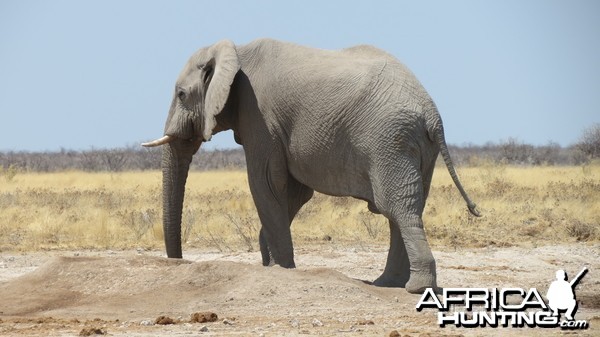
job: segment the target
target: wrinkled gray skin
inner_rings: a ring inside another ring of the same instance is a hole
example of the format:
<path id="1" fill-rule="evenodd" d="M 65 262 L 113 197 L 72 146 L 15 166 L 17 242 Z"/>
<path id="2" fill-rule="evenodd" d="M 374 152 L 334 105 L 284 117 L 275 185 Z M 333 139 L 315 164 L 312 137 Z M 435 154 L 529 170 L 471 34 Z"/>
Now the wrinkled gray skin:
<path id="1" fill-rule="evenodd" d="M 436 159 L 440 150 L 452 177 L 472 213 L 479 215 L 458 181 L 445 143 L 442 122 L 434 103 L 420 83 L 408 69 L 389 54 L 370 46 L 359 46 L 337 51 L 320 50 L 262 38 L 242 47 L 225 40 L 198 51 L 191 57 L 178 78 L 165 129 L 169 142 L 163 146 L 163 190 L 165 239 L 168 258 L 181 258 L 181 218 L 186 178 L 192 157 L 202 143 L 218 132 L 231 129 L 245 151 L 250 188 L 262 225 L 260 240 L 263 264 L 275 263 L 286 268 L 295 268 L 290 225 L 299 209 L 311 198 L 315 190 L 332 196 L 350 196 L 367 201 L 369 210 L 389 218 L 390 248 L 384 273 L 373 283 L 378 286 L 405 287 L 410 293 L 418 293 L 429 287 L 436 287 L 436 265 L 423 228 L 422 213 L 429 190 Z"/>

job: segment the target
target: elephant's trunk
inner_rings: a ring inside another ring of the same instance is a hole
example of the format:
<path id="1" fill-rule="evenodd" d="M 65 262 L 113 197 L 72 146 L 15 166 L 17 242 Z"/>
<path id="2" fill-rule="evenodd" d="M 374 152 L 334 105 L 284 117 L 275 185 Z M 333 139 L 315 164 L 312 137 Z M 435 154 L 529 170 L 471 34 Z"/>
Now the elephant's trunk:
<path id="1" fill-rule="evenodd" d="M 185 188 L 189 168 L 193 154 L 198 150 L 198 144 L 184 140 L 177 139 L 167 144 L 163 145 L 162 163 L 163 177 L 163 226 L 167 255 L 170 258 L 182 258 L 181 237 L 181 228 L 182 212 Z"/>

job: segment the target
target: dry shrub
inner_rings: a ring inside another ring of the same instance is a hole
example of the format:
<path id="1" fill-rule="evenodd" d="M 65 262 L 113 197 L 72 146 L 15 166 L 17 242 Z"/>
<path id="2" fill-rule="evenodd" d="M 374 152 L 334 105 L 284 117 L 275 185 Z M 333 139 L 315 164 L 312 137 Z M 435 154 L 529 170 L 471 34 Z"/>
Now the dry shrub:
<path id="1" fill-rule="evenodd" d="M 568 235 L 577 239 L 577 241 L 590 241 L 594 239 L 598 239 L 597 236 L 597 225 L 595 226 L 587 223 L 583 223 L 579 221 L 575 221 L 570 224 L 566 226 L 566 231 Z"/>
<path id="2" fill-rule="evenodd" d="M 0 176 L 3 176 L 4 180 L 8 183 L 13 182 L 14 179 L 19 172 L 22 171 L 18 166 L 14 164 L 10 164 L 6 169 L 2 166 L 0 166 Z"/>

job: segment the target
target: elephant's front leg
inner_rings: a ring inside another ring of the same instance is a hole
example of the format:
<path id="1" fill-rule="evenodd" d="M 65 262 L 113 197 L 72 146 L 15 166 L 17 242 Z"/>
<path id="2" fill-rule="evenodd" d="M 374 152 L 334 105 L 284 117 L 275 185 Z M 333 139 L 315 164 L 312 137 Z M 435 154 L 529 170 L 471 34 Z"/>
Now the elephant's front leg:
<path id="1" fill-rule="evenodd" d="M 290 175 L 288 175 L 287 183 L 286 187 L 287 191 L 288 213 L 289 219 L 289 227 L 301 207 L 312 198 L 314 191 L 307 186 L 300 183 Z M 264 228 L 261 228 L 259 236 L 259 242 L 263 266 L 271 266 L 275 264 L 275 262 L 271 252 L 269 249 Z"/>
<path id="2" fill-rule="evenodd" d="M 262 262 L 263 266 L 272 266 L 276 263 L 275 262 L 270 250 L 269 249 L 264 228 L 262 226 L 259 235 L 259 245 L 261 253 Z"/>
<path id="3" fill-rule="evenodd" d="M 288 172 L 283 159 L 271 157 L 267 160 L 257 162 L 265 165 L 252 165 L 255 163 L 249 163 L 248 172 L 250 188 L 262 226 L 259 236 L 259 242 L 264 265 L 272 264 L 271 258 L 279 265 L 285 268 L 295 268 L 293 246 L 290 228 L 290 218 L 288 210 L 288 201 L 287 188 Z"/>
<path id="4" fill-rule="evenodd" d="M 263 264 L 268 265 L 272 264 L 271 258 L 273 258 L 275 263 L 285 268 L 295 268 L 293 246 L 289 224 L 287 211 L 287 207 L 281 207 L 280 203 L 286 203 L 286 200 L 279 200 L 270 192 L 268 188 L 255 188 L 253 194 L 254 199 L 258 213 L 262 226 L 259 239 L 261 248 L 261 253 L 263 256 Z"/>

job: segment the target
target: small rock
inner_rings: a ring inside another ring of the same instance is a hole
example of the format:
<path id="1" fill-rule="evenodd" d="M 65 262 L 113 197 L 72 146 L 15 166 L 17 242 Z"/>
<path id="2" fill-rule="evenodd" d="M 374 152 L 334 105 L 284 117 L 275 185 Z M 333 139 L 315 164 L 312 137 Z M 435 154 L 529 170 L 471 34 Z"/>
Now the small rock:
<path id="1" fill-rule="evenodd" d="M 101 328 L 97 328 L 91 327 L 93 328 L 85 328 L 80 331 L 79 336 L 83 336 L 100 335 L 106 335 L 107 333 L 105 329 Z"/>
<path id="2" fill-rule="evenodd" d="M 142 320 L 140 323 L 140 325 L 145 326 L 151 326 L 155 324 L 152 321 L 148 320 Z"/>
<path id="3" fill-rule="evenodd" d="M 208 332 L 209 330 L 207 326 L 205 325 L 204 325 L 198 330 L 201 332 Z"/>
<path id="4" fill-rule="evenodd" d="M 234 323 L 233 321 L 226 318 L 227 319 L 225 319 L 221 322 L 226 325 L 233 325 Z"/>
<path id="5" fill-rule="evenodd" d="M 374 321 L 370 320 L 359 320 L 361 321 L 357 322 L 357 325 L 373 325 L 375 324 Z"/>
<path id="6" fill-rule="evenodd" d="M 171 318 L 167 316 L 159 316 L 155 321 L 154 323 L 156 324 L 163 325 L 168 325 L 175 324 L 175 321 Z"/>
<path id="7" fill-rule="evenodd" d="M 300 324 L 298 320 L 296 319 L 294 319 L 290 322 L 292 327 L 297 328 L 298 328 Z"/>
<path id="8" fill-rule="evenodd" d="M 315 318 L 316 319 L 313 319 L 311 323 L 312 323 L 313 327 L 322 327 L 323 325 L 323 323 L 319 320 Z"/>
<path id="9" fill-rule="evenodd" d="M 196 312 L 191 315 L 191 320 L 190 318 L 191 323 L 198 323 L 215 322 L 218 320 L 218 316 L 216 313 L 212 312 Z"/>
<path id="10" fill-rule="evenodd" d="M 401 336 L 399 332 L 396 330 L 394 330 L 390 332 L 389 337 L 399 337 Z"/>

